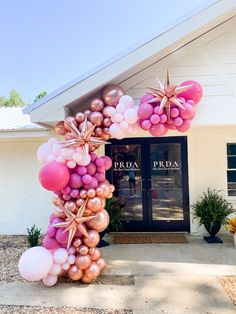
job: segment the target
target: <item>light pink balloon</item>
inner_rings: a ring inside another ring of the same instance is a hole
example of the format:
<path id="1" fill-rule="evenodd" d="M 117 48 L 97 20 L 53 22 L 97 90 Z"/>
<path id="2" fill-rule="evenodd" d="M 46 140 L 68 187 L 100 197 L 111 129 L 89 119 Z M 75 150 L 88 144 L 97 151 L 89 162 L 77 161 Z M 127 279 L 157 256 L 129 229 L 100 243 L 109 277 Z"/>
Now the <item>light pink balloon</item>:
<path id="1" fill-rule="evenodd" d="M 43 279 L 43 282 L 45 286 L 50 287 L 54 286 L 57 282 L 58 280 L 58 276 L 56 275 L 49 275 Z"/>
<path id="2" fill-rule="evenodd" d="M 47 162 L 47 158 L 51 153 L 51 149 L 48 144 L 47 142 L 39 146 L 38 150 L 37 151 L 37 155 L 38 161 L 42 164 L 46 164 Z"/>
<path id="3" fill-rule="evenodd" d="M 119 102 L 119 103 L 116 108 L 117 109 L 120 103 L 121 104 L 125 104 L 123 105 L 127 108 L 132 108 L 134 105 L 134 101 L 132 97 L 128 95 L 124 95 L 120 97 Z"/>
<path id="4" fill-rule="evenodd" d="M 123 114 L 120 113 L 116 113 L 114 116 L 114 122 L 120 123 L 124 118 Z"/>
<path id="5" fill-rule="evenodd" d="M 53 264 L 53 259 L 52 255 L 50 251 L 43 247 L 36 246 L 26 250 L 20 258 L 18 265 L 19 271 L 22 277 L 27 280 L 30 281 L 37 281 L 42 279 L 46 277 L 50 270 Z"/>
<path id="6" fill-rule="evenodd" d="M 53 258 L 55 263 L 58 264 L 63 264 L 67 261 L 69 254 L 68 256 L 68 252 L 67 250 L 63 248 L 60 248 L 56 250 L 53 254 Z"/>

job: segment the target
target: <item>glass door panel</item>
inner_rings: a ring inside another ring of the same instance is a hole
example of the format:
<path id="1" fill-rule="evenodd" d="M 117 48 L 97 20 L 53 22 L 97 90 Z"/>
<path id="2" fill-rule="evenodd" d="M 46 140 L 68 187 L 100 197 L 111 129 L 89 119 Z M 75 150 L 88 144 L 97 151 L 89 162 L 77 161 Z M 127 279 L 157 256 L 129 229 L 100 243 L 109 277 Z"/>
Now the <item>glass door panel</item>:
<path id="1" fill-rule="evenodd" d="M 165 221 L 182 220 L 184 219 L 182 179 L 181 145 L 180 143 L 162 143 L 158 144 L 150 144 L 150 156 L 151 178 L 150 186 L 151 190 L 152 216 L 152 220 L 155 221 L 163 220 Z"/>
<path id="2" fill-rule="evenodd" d="M 126 221 L 130 220 L 135 221 L 143 220 L 143 212 L 142 189 L 142 176 L 141 153 L 141 144 L 125 144 L 123 145 L 112 145 L 111 152 L 111 156 L 113 163 L 112 169 L 111 171 L 112 181 L 116 189 L 115 188 L 114 196 L 118 197 L 121 203 L 124 204 L 124 208 L 123 215 L 122 219 Z"/>

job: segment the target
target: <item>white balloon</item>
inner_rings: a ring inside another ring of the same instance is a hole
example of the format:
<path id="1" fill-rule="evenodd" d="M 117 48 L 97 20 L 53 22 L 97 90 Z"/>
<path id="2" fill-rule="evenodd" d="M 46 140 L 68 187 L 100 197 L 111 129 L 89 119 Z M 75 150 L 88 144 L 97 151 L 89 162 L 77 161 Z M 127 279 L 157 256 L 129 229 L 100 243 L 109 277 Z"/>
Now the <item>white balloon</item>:
<path id="1" fill-rule="evenodd" d="M 69 160 L 71 160 L 74 153 L 75 153 L 75 149 L 73 148 L 62 148 L 61 151 L 61 155 L 64 159 Z"/>
<path id="2" fill-rule="evenodd" d="M 128 108 L 132 108 L 134 105 L 134 101 L 132 97 L 128 95 L 124 95 L 119 99 L 119 103 L 121 103 L 125 105 L 127 109 Z"/>
<path id="3" fill-rule="evenodd" d="M 72 245 L 68 250 L 69 255 L 70 254 L 74 254 L 76 251 L 74 247 Z"/>
<path id="4" fill-rule="evenodd" d="M 75 168 L 76 166 L 76 162 L 74 160 L 71 160 L 67 161 L 67 167 L 71 169 Z"/>
<path id="5" fill-rule="evenodd" d="M 52 147 L 52 151 L 55 156 L 60 156 L 61 154 L 61 149 L 59 144 L 58 143 L 54 143 Z"/>
<path id="6" fill-rule="evenodd" d="M 82 158 L 78 164 L 78 165 L 85 166 L 86 166 L 90 163 L 91 159 L 90 155 L 88 154 L 83 153 Z"/>
<path id="7" fill-rule="evenodd" d="M 54 155 L 50 154 L 51 155 L 48 155 L 47 159 L 47 163 L 49 163 L 57 159 L 56 158 Z"/>
<path id="8" fill-rule="evenodd" d="M 120 124 L 120 128 L 123 130 L 126 130 L 129 126 L 128 122 L 124 120 L 124 122 L 123 120 Z"/>
<path id="9" fill-rule="evenodd" d="M 123 113 L 124 112 L 126 108 L 125 104 L 121 103 L 119 103 L 116 108 L 116 111 L 119 113 Z"/>
<path id="10" fill-rule="evenodd" d="M 77 163 L 79 163 L 81 161 L 82 157 L 83 156 L 79 153 L 77 152 L 72 155 L 72 159 Z"/>
<path id="11" fill-rule="evenodd" d="M 69 255 L 67 262 L 70 264 L 74 264 L 75 262 L 75 255 Z"/>
<path id="12" fill-rule="evenodd" d="M 65 163 L 65 159 L 61 156 L 58 156 L 56 159 L 57 162 L 61 163 Z"/>
<path id="13" fill-rule="evenodd" d="M 54 263 L 50 271 L 49 270 L 49 275 L 59 275 L 62 269 L 60 265 L 58 264 L 56 264 Z"/>
<path id="14" fill-rule="evenodd" d="M 49 147 L 52 148 L 54 144 L 55 144 L 59 141 L 57 139 L 52 137 L 53 138 L 49 138 L 48 143 Z"/>
<path id="15" fill-rule="evenodd" d="M 118 137 L 122 136 L 122 131 L 119 125 L 120 124 L 114 123 L 110 126 L 109 131 L 111 135 L 111 137 L 116 138 L 120 138 Z"/>
<path id="16" fill-rule="evenodd" d="M 47 249 L 43 247 L 36 246 L 26 250 L 20 258 L 18 265 L 19 271 L 22 277 L 27 280 L 30 281 L 37 281 L 42 279 L 46 277 L 51 268 L 53 264 L 53 257 L 50 251 Z"/>
<path id="17" fill-rule="evenodd" d="M 125 110 L 124 114 L 124 118 L 129 124 L 133 124 L 133 123 L 137 122 L 138 118 L 138 116 L 136 110 L 133 108 L 129 108 Z"/>
<path id="18" fill-rule="evenodd" d="M 47 163 L 47 159 L 48 155 L 52 154 L 51 153 L 51 149 L 48 144 L 49 143 L 42 143 L 44 144 L 40 145 L 37 151 L 37 156 L 38 160 L 41 164 L 45 164 Z"/>
<path id="19" fill-rule="evenodd" d="M 108 109 L 107 107 L 107 111 L 110 117 L 113 117 L 114 114 L 115 116 L 116 110 L 114 107 L 111 106 L 110 105 Z"/>
<path id="20" fill-rule="evenodd" d="M 60 248 L 56 250 L 53 254 L 53 258 L 55 263 L 59 264 L 63 264 L 67 261 L 68 257 L 68 251 L 64 248 Z"/>
<path id="21" fill-rule="evenodd" d="M 54 275 L 49 275 L 43 279 L 43 282 L 45 286 L 49 287 L 53 286 L 57 283 L 58 279 L 58 276 Z"/>
<path id="22" fill-rule="evenodd" d="M 114 116 L 114 118 L 115 122 L 119 123 L 120 122 L 124 119 L 123 114 L 119 113 L 116 113 Z"/>
<path id="23" fill-rule="evenodd" d="M 62 269 L 64 270 L 68 270 L 70 268 L 70 264 L 67 262 L 63 264 L 62 265 Z"/>

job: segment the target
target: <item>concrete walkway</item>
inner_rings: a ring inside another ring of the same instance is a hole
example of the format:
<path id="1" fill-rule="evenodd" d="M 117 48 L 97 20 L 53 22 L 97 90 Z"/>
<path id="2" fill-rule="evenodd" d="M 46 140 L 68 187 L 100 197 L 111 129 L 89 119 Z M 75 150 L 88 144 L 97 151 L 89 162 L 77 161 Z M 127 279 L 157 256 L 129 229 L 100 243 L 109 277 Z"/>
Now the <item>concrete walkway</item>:
<path id="1" fill-rule="evenodd" d="M 227 275 L 236 275 L 236 252 L 231 237 L 226 238 L 224 245 L 209 245 L 204 243 L 201 238 L 189 237 L 190 244 L 172 244 L 132 245 L 112 245 L 103 249 L 103 255 L 108 262 L 108 266 L 104 274 L 111 275 L 134 275 L 135 285 L 129 286 L 107 285 L 82 285 L 67 283 L 50 288 L 46 288 L 40 283 L 15 282 L 0 286 L 0 304 L 10 305 L 73 306 L 71 307 L 110 309 L 131 309 L 137 314 L 145 313 L 156 314 L 162 313 L 173 314 L 231 314 L 236 313 L 236 309 L 219 283 L 216 276 Z"/>

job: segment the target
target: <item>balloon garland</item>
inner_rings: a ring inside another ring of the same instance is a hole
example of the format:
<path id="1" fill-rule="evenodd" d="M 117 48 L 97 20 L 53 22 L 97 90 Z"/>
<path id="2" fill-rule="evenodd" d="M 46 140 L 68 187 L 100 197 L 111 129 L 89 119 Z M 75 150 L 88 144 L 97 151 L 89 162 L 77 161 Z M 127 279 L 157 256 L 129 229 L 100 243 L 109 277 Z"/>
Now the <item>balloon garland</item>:
<path id="1" fill-rule="evenodd" d="M 96 98 L 91 101 L 89 109 L 78 113 L 73 117 L 67 117 L 65 121 L 61 121 L 56 124 L 55 130 L 58 135 L 64 136 L 64 141 L 59 141 L 55 138 L 51 138 L 39 147 L 37 154 L 38 159 L 42 166 L 39 173 L 39 183 L 46 189 L 54 192 L 52 202 L 55 207 L 50 217 L 48 226 L 42 247 L 33 247 L 24 252 L 19 261 L 19 270 L 22 277 L 27 280 L 32 281 L 42 280 L 46 286 L 52 286 L 56 284 L 59 276 L 67 273 L 69 278 L 76 281 L 80 280 L 84 283 L 91 283 L 105 267 L 106 263 L 97 247 L 100 239 L 99 233 L 105 230 L 109 223 L 109 215 L 105 209 L 106 199 L 112 198 L 115 187 L 106 180 L 105 172 L 111 168 L 112 162 L 108 156 L 99 157 L 94 151 L 101 145 L 105 145 L 110 138 L 121 139 L 129 135 L 133 135 L 142 129 L 147 131 L 153 136 L 164 136 L 169 129 L 184 132 L 190 128 L 190 122 L 195 116 L 195 105 L 202 99 L 202 87 L 197 81 L 185 81 L 180 86 L 172 85 L 168 72 L 164 86 L 159 80 L 156 88 L 150 88 L 140 101 L 139 105 L 135 106 L 133 98 L 125 94 L 119 86 L 111 85 L 104 88 L 101 94 L 101 98 Z"/>

